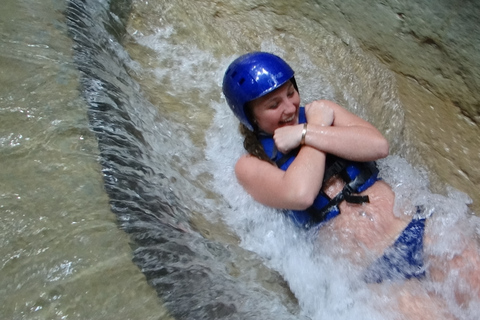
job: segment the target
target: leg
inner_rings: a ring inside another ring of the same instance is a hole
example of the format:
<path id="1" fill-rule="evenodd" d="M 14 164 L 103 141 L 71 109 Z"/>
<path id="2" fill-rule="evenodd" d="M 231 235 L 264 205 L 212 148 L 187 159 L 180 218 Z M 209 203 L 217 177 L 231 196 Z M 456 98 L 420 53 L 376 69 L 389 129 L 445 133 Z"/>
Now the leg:
<path id="1" fill-rule="evenodd" d="M 453 257 L 449 257 L 445 254 L 441 255 L 428 255 L 428 262 L 430 266 L 429 270 L 432 280 L 436 282 L 447 282 L 455 286 L 454 290 L 455 298 L 460 306 L 467 305 L 473 299 L 480 299 L 480 256 L 479 249 L 474 238 L 466 244 L 464 249 L 460 252 L 455 253 Z"/>
<path id="2" fill-rule="evenodd" d="M 397 307 L 403 319 L 407 319 L 411 320 L 415 319 L 422 320 L 432 320 L 449 319 L 453 320 L 454 318 L 446 308 L 443 299 L 433 294 L 415 288 L 417 285 L 422 286 L 415 280 L 411 280 L 405 282 L 405 283 L 400 290 L 396 290 L 395 294 L 397 297 L 398 303 Z"/>

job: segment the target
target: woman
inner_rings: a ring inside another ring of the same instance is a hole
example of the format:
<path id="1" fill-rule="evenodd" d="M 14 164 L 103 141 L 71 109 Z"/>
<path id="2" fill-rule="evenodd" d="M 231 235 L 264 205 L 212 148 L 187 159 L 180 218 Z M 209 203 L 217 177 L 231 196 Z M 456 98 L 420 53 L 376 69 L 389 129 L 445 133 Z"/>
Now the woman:
<path id="1" fill-rule="evenodd" d="M 425 220 L 419 207 L 418 216 L 412 217 L 405 215 L 398 217 L 393 214 L 394 193 L 386 183 L 377 179 L 378 171 L 372 161 L 386 157 L 389 151 L 388 142 L 375 127 L 331 101 L 319 100 L 300 107 L 300 98 L 293 71 L 287 63 L 275 55 L 263 52 L 255 52 L 241 56 L 231 63 L 224 76 L 223 91 L 228 104 L 241 123 L 241 130 L 245 137 L 244 145 L 249 154 L 241 156 L 234 168 L 238 181 L 255 200 L 270 207 L 290 210 L 293 220 L 302 227 L 322 226 L 322 232 L 334 232 L 344 246 L 358 257 L 360 248 L 367 248 L 356 262 L 367 261 L 367 256 L 376 255 L 375 262 L 364 262 L 366 270 L 365 277 L 366 282 L 381 282 L 387 279 L 422 278 L 425 274 L 422 252 Z M 478 266 L 478 251 L 474 251 L 474 259 Z"/>

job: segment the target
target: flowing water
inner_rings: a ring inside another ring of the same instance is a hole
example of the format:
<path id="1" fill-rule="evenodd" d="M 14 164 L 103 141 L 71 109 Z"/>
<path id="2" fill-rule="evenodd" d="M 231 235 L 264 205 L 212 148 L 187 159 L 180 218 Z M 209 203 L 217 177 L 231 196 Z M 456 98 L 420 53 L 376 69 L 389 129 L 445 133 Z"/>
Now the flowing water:
<path id="1" fill-rule="evenodd" d="M 374 291 L 358 280 L 359 269 L 338 258 L 331 239 L 312 241 L 313 235 L 295 229 L 281 214 L 253 202 L 236 182 L 232 167 L 243 149 L 235 118 L 231 115 L 220 92 L 224 69 L 240 53 L 257 49 L 274 52 L 288 60 L 295 70 L 303 103 L 319 97 L 334 100 L 376 125 L 389 139 L 393 155 L 380 163 L 382 176 L 398 193 L 397 208 L 411 208 L 421 204 L 433 213 L 428 231 L 436 235 L 451 234 L 431 248 L 438 254 L 454 254 L 461 236 L 472 239 L 478 231 L 478 218 L 468 213 L 469 196 L 447 187 L 445 196 L 429 192 L 428 172 L 415 169 L 402 157 L 415 152 L 403 137 L 405 127 L 403 111 L 393 75 L 346 35 L 339 38 L 329 33 L 311 18 L 316 9 L 315 1 L 303 1 L 293 11 L 291 1 L 160 1 L 52 0 L 39 4 L 29 0 L 4 0 L 0 22 L 1 45 L 0 49 L 1 175 L 0 183 L 1 237 L 0 319 L 389 319 L 396 315 L 392 303 L 382 292 L 389 289 L 387 284 Z M 460 308 L 452 297 L 453 273 L 441 285 L 425 281 L 417 290 L 423 292 L 435 290 L 446 298 L 449 309 L 461 319 L 478 319 L 478 303 Z"/>

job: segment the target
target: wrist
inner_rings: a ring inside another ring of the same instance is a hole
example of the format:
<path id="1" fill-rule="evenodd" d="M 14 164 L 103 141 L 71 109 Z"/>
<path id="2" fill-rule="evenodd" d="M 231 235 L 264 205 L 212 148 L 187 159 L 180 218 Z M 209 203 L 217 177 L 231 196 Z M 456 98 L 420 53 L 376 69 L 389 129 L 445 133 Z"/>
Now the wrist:
<path id="1" fill-rule="evenodd" d="M 302 132 L 301 134 L 301 138 L 300 145 L 305 145 L 306 136 L 307 132 L 307 123 L 305 122 L 303 126 Z"/>

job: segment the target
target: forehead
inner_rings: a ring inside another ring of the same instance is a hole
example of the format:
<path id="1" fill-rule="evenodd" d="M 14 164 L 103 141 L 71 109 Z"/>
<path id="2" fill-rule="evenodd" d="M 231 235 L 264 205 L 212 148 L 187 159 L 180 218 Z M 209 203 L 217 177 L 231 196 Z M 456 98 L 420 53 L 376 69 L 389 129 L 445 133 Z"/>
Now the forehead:
<path id="1" fill-rule="evenodd" d="M 271 92 L 267 94 L 252 101 L 251 103 L 253 106 L 257 105 L 273 100 L 278 96 L 289 90 L 289 89 L 294 87 L 291 81 L 287 81 L 287 82 L 278 88 Z"/>

